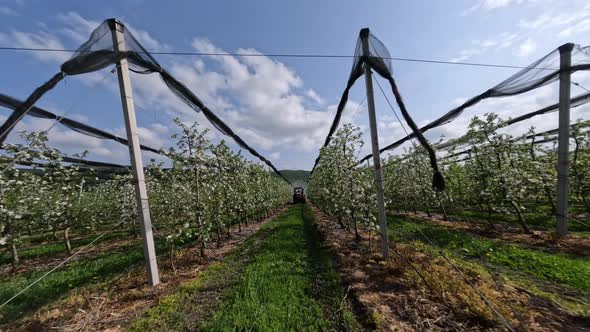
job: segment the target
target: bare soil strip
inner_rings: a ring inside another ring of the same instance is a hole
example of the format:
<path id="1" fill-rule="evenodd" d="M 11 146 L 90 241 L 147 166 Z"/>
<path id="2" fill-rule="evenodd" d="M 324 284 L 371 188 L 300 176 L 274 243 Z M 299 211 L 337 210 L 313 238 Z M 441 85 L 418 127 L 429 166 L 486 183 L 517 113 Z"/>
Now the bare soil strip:
<path id="1" fill-rule="evenodd" d="M 373 317 L 380 330 L 387 331 L 443 330 L 447 331 L 477 331 L 504 330 L 490 311 L 454 270 L 441 260 L 408 245 L 396 244 L 394 249 L 405 257 L 423 274 L 428 285 L 416 274 L 406 261 L 401 259 L 392 251 L 393 259 L 385 262 L 377 252 L 379 244 L 377 236 L 368 236 L 368 232 L 362 228 L 361 241 L 356 241 L 353 233 L 342 229 L 338 224 L 314 206 L 314 213 L 322 235 L 335 254 L 338 269 L 344 282 L 350 287 L 349 295 L 356 304 Z M 464 273 L 508 320 L 517 331 L 590 331 L 590 321 L 585 318 L 572 316 L 555 306 L 551 301 L 506 284 L 498 286 L 489 278 L 465 268 Z"/>

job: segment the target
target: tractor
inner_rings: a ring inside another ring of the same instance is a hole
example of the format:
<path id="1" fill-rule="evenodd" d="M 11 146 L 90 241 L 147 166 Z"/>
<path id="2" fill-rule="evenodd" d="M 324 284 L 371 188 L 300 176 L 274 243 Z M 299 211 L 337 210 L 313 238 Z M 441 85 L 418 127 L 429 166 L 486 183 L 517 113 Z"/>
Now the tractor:
<path id="1" fill-rule="evenodd" d="M 301 203 L 305 203 L 306 199 L 305 197 L 304 190 L 302 187 L 295 187 L 293 193 L 293 203 L 296 204 Z"/>

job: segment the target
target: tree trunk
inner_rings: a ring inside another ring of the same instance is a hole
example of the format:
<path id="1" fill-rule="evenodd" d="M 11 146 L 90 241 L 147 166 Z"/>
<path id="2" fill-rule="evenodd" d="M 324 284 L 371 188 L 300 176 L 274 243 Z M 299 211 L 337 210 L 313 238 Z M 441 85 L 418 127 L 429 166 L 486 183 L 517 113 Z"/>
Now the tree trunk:
<path id="1" fill-rule="evenodd" d="M 357 242 L 361 240 L 360 233 L 359 235 L 357 224 L 356 218 L 354 216 L 354 209 L 352 213 L 352 218 L 353 224 L 355 235 L 355 239 Z"/>
<path id="2" fill-rule="evenodd" d="M 216 222 L 216 226 L 217 242 L 217 247 L 220 248 L 221 246 L 221 226 L 219 222 Z"/>
<path id="3" fill-rule="evenodd" d="M 134 219 L 133 223 L 132 224 L 133 237 L 136 238 L 140 237 L 139 236 L 138 229 L 137 225 L 138 226 L 136 222 L 138 222 Z"/>
<path id="4" fill-rule="evenodd" d="M 524 232 L 527 234 L 532 234 L 532 233 L 526 222 L 524 217 L 522 213 L 520 208 L 517 203 L 512 200 L 510 202 L 511 204 L 514 208 L 518 215 L 518 220 L 522 227 Z"/>
<path id="5" fill-rule="evenodd" d="M 203 258 L 207 257 L 206 256 L 205 251 L 206 245 L 205 247 L 205 242 L 206 241 L 202 240 L 200 242 L 200 256 Z"/>
<path id="6" fill-rule="evenodd" d="M 16 245 L 16 243 L 13 239 L 11 242 L 11 246 L 13 262 L 13 267 L 16 268 L 20 261 L 18 254 L 18 251 Z"/>
<path id="7" fill-rule="evenodd" d="M 495 229 L 495 225 L 492 220 L 492 211 L 491 207 L 488 206 L 488 212 L 487 221 L 491 229 Z"/>
<path id="8" fill-rule="evenodd" d="M 551 207 L 551 213 L 552 215 L 556 215 L 557 211 L 555 203 L 552 196 L 551 191 L 549 187 L 546 183 L 543 183 L 543 185 L 545 193 L 546 198 Z M 533 137 L 530 148 L 530 154 L 533 161 L 536 161 L 536 156 L 534 150 L 534 144 L 535 140 L 533 135 Z M 541 175 L 540 173 L 539 171 L 539 175 Z"/>
<path id="9" fill-rule="evenodd" d="M 337 217 L 337 222 L 342 229 L 346 229 L 346 227 L 342 221 L 342 217 L 340 216 Z"/>
<path id="10" fill-rule="evenodd" d="M 436 196 L 441 209 L 443 213 L 443 220 L 447 221 L 448 220 L 448 216 L 446 210 L 442 201 L 438 193 L 436 193 Z"/>
<path id="11" fill-rule="evenodd" d="M 64 242 L 67 254 L 70 255 L 72 254 L 72 250 L 70 241 L 69 236 L 70 227 L 67 227 L 64 231 Z"/>

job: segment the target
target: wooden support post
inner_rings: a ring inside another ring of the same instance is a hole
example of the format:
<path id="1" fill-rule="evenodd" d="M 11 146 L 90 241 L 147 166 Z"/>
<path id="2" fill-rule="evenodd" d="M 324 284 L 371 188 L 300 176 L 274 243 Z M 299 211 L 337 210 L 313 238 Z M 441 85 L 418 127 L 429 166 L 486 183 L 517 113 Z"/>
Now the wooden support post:
<path id="1" fill-rule="evenodd" d="M 143 239 L 143 250 L 149 285 L 154 286 L 160 283 L 155 250 L 150 213 L 142 160 L 137 126 L 128 64 L 127 58 L 124 58 L 117 63 L 117 72 L 121 98 L 124 115 L 126 131 L 130 154 L 136 195 L 137 208 Z M 125 26 L 115 18 L 108 21 L 111 29 L 114 46 L 115 51 L 127 51 L 124 33 Z"/>
<path id="2" fill-rule="evenodd" d="M 374 99 L 371 68 L 369 64 L 365 61 L 365 76 L 367 100 L 372 148 L 374 172 L 374 176 L 377 198 L 378 215 L 379 221 L 381 240 L 382 254 L 385 259 L 389 258 L 388 231 L 384 203 L 384 197 L 381 170 L 381 166 L 377 127 L 376 120 Z M 368 28 L 365 28 L 360 31 L 360 35 L 363 51 L 363 55 L 370 56 L 369 45 L 369 36 L 370 32 Z"/>
<path id="3" fill-rule="evenodd" d="M 575 44 L 569 43 L 559 47 L 560 55 L 560 66 L 559 103 L 559 122 L 558 145 L 558 163 L 557 168 L 558 174 L 557 195 L 557 211 L 556 215 L 557 221 L 557 232 L 559 237 L 563 237 L 567 235 L 568 203 L 568 198 L 569 156 L 570 118 L 570 102 L 571 72 L 568 70 L 571 66 L 571 53 Z"/>

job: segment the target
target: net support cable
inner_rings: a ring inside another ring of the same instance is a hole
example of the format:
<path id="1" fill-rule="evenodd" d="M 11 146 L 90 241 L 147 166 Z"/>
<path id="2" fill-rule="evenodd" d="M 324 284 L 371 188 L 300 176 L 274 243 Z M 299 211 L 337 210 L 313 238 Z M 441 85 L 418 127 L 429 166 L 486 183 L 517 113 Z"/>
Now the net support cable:
<path id="1" fill-rule="evenodd" d="M 110 65 L 115 64 L 122 59 L 127 58 L 131 71 L 140 74 L 158 73 L 160 77 L 171 91 L 187 105 L 197 112 L 201 112 L 215 128 L 225 135 L 230 137 L 241 147 L 270 167 L 273 171 L 287 183 L 291 184 L 270 161 L 249 145 L 215 114 L 188 88 L 173 76 L 155 60 L 152 56 L 137 40 L 126 27 L 123 32 L 127 46 L 127 51 L 121 52 L 114 49 L 111 33 L 111 28 L 117 21 L 113 19 L 107 19 L 100 24 L 91 34 L 90 38 L 78 48 L 72 57 L 61 65 L 60 72 L 56 74 L 48 81 L 35 90 L 25 101 L 21 106 L 16 109 L 0 128 L 0 144 L 2 144 L 14 126 L 34 105 L 44 94 L 50 90 L 67 75 L 76 75 L 93 72 L 105 68 Z"/>

